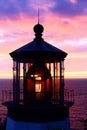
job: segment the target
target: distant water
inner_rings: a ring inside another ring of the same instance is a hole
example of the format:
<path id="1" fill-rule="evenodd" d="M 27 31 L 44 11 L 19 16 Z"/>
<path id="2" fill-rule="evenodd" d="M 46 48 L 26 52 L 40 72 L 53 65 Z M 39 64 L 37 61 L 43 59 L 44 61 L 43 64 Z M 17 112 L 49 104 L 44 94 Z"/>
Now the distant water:
<path id="1" fill-rule="evenodd" d="M 87 130 L 87 126 L 86 126 L 87 124 L 83 124 L 85 123 L 81 121 L 84 119 L 87 119 L 87 79 L 65 79 L 65 88 L 68 89 L 72 90 L 73 88 L 74 92 L 74 97 L 75 101 L 74 105 L 70 108 L 70 118 L 71 128 L 74 130 Z M 12 79 L 0 79 L 0 94 L 1 96 L 2 90 L 4 90 L 12 89 Z M 7 112 L 7 111 L 6 107 L 5 107 L 1 105 L 2 101 L 2 97 L 0 96 L 0 117 L 3 118 L 6 116 Z"/>
<path id="2" fill-rule="evenodd" d="M 65 88 L 72 89 L 74 90 L 74 97 L 75 101 L 74 105 L 70 108 L 70 116 L 71 124 L 71 128 L 74 128 L 76 130 L 87 130 L 87 122 L 85 125 L 84 122 L 82 122 L 83 119 L 87 119 L 87 79 L 66 79 L 65 82 Z"/>
<path id="3" fill-rule="evenodd" d="M 3 90 L 9 90 L 7 89 L 11 90 L 12 88 L 12 79 L 0 79 L 0 119 L 1 117 L 3 121 L 7 114 L 7 108 L 6 107 L 2 105 L 3 100 L 2 93 Z"/>

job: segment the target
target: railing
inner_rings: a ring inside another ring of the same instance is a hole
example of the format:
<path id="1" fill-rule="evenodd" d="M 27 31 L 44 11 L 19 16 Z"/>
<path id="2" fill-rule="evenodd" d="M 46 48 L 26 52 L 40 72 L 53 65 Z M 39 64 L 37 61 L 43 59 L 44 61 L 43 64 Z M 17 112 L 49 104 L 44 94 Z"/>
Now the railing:
<path id="1" fill-rule="evenodd" d="M 66 100 L 74 102 L 74 90 L 71 90 L 65 89 L 64 94 L 64 100 L 65 100 L 68 101 Z"/>
<path id="2" fill-rule="evenodd" d="M 2 90 L 1 96 L 2 98 L 2 102 L 6 102 L 13 101 L 13 94 L 16 94 L 16 92 L 14 92 L 11 90 Z M 66 89 L 64 91 L 64 101 L 69 101 L 74 103 L 74 90 L 70 90 Z M 54 100 L 54 98 L 51 98 L 50 101 L 51 101 L 55 104 L 59 104 L 60 103 L 59 100 L 59 94 L 57 93 L 54 95 L 56 96 Z M 23 103 L 24 99 L 23 90 L 20 90 L 20 101 L 18 102 Z M 43 95 L 44 95 L 45 98 L 45 94 L 43 93 L 35 93 L 40 96 Z M 36 101 L 36 99 L 33 100 Z M 49 94 L 48 97 L 50 96 Z M 46 94 L 47 96 L 47 93 Z M 38 99 L 38 98 L 37 97 L 37 99 Z M 48 98 L 48 100 L 49 100 L 49 99 Z"/>

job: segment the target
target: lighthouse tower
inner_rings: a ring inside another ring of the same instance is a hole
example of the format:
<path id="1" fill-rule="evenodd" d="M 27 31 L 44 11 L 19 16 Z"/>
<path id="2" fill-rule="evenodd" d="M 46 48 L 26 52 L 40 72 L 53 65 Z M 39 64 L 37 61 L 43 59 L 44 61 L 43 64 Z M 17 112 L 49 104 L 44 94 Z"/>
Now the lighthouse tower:
<path id="1" fill-rule="evenodd" d="M 7 102 L 4 102 L 4 104 L 7 108 L 8 110 L 7 121 L 6 130 L 70 130 L 69 112 L 69 108 L 73 105 L 73 101 L 66 100 L 64 99 L 65 95 L 64 88 L 64 60 L 67 55 L 65 52 L 55 47 L 44 41 L 42 37 L 42 33 L 44 30 L 43 26 L 39 24 L 38 24 L 34 26 L 35 38 L 33 41 L 14 51 L 10 53 L 11 58 L 12 56 L 13 62 L 13 93 L 12 91 L 13 98 Z"/>

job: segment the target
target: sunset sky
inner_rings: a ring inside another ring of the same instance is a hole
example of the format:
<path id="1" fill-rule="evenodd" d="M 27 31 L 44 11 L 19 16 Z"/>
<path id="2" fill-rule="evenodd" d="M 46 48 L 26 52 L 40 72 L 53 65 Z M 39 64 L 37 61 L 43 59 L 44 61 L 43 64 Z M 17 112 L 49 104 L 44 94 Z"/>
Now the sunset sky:
<path id="1" fill-rule="evenodd" d="M 12 63 L 13 63 L 11 58 L 9 55 L 9 53 L 33 40 L 35 36 L 34 37 L 33 27 L 38 21 L 38 7 L 40 11 L 39 22 L 44 26 L 44 30 L 43 35 L 44 40 L 68 53 L 68 55 L 65 60 L 65 78 L 87 78 L 87 0 L 0 0 L 0 78 L 11 78 L 12 76 Z"/>

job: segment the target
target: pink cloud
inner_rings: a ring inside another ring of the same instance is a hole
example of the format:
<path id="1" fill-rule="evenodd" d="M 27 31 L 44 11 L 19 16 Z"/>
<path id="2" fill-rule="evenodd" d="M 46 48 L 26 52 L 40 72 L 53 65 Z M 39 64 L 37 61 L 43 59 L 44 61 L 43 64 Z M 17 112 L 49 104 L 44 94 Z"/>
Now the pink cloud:
<path id="1" fill-rule="evenodd" d="M 59 10 L 57 9 L 58 5 L 54 4 L 58 2 L 60 7 L 64 7 L 63 2 L 65 3 L 65 1 L 63 0 L 59 0 L 59 2 L 56 0 L 52 0 L 48 3 L 47 0 L 38 1 L 32 0 L 27 0 L 22 3 L 22 2 L 17 0 L 13 1 L 14 0 L 8 0 L 5 4 L 5 0 L 1 0 L 0 3 L 2 5 L 2 9 L 0 15 L 2 19 L 0 21 L 0 71 L 3 76 L 7 75 L 8 74 L 12 75 L 12 61 L 9 55 L 9 53 L 16 49 L 33 40 L 35 36 L 34 37 L 33 26 L 38 23 L 37 22 L 37 6 L 43 4 L 43 8 L 41 9 L 40 16 L 40 23 L 43 24 L 43 25 L 45 29 L 43 33 L 43 37 L 46 41 L 63 50 L 69 53 L 65 61 L 65 69 L 67 73 L 72 72 L 80 72 L 87 71 L 87 60 L 86 62 L 87 56 L 87 27 L 86 29 L 87 23 L 87 16 L 85 11 L 84 13 L 85 7 L 86 2 L 85 0 L 85 5 L 82 1 L 77 1 L 77 3 L 74 3 L 74 1 L 70 1 L 65 4 L 65 10 L 67 7 L 67 12 L 66 10 L 64 15 L 63 9 Z M 69 9 L 68 5 L 69 3 L 71 8 L 71 5 L 76 4 L 75 7 L 77 7 L 75 10 L 74 14 L 71 13 L 72 8 L 68 14 Z M 80 6 L 79 10 L 76 9 L 78 9 L 77 4 L 78 5 Z M 13 9 L 9 7 L 12 5 Z M 65 14 L 68 17 L 64 17 Z M 81 9 L 81 2 L 82 3 L 82 7 Z M 80 9 L 82 10 L 82 12 L 80 12 Z M 25 3 L 25 7 L 23 6 Z M 12 11 L 12 12 L 9 11 L 13 10 Z M 18 6 L 17 4 L 18 1 Z M 27 8 L 30 7 L 29 9 Z"/>

